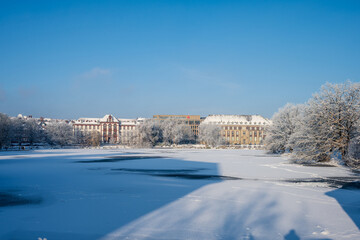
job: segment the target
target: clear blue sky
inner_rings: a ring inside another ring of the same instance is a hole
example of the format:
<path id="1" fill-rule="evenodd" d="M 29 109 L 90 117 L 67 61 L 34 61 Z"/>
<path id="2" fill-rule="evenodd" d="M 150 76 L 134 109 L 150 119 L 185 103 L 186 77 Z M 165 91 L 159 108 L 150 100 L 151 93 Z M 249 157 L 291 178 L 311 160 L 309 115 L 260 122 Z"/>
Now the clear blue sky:
<path id="1" fill-rule="evenodd" d="M 13 116 L 19 114 L 60 118 L 100 117 L 110 112 L 119 118 L 150 117 L 154 114 L 193 114 L 205 116 L 209 114 L 259 114 L 269 117 L 287 102 L 303 103 L 326 82 L 339 83 L 348 80 L 355 82 L 360 81 L 360 1 L 332 0 L 314 1 L 160 1 L 74 1 L 12 1 L 0 0 L 0 112 Z"/>

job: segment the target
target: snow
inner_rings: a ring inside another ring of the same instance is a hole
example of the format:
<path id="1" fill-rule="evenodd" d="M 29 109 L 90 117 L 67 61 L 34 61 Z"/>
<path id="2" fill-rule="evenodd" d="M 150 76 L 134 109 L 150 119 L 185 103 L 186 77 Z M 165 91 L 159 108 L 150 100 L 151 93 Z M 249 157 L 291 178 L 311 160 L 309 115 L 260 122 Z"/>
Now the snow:
<path id="1" fill-rule="evenodd" d="M 202 122 L 205 124 L 238 124 L 243 125 L 241 124 L 258 125 L 267 125 L 271 124 L 271 120 L 270 120 L 259 115 L 210 115 Z"/>
<path id="2" fill-rule="evenodd" d="M 119 120 L 112 115 L 110 114 L 108 114 L 101 118 L 80 118 L 74 122 L 77 124 L 84 124 L 82 123 L 90 124 L 94 124 L 99 125 L 101 121 L 102 122 L 108 122 L 110 117 L 112 118 L 111 122 L 119 122 Z"/>
<path id="3" fill-rule="evenodd" d="M 109 117 L 113 118 L 111 120 L 111 122 L 119 122 L 119 120 L 112 115 L 110 114 L 105 115 L 102 119 L 101 117 L 100 122 L 108 122 L 109 121 Z"/>
<path id="4" fill-rule="evenodd" d="M 109 239 L 360 239 L 360 190 L 355 188 L 340 187 L 347 182 L 359 181 L 360 176 L 343 167 L 306 166 L 291 164 L 286 157 L 271 155 L 259 150 L 158 149 L 60 149 L 23 152 L 0 152 L 0 239 Z"/>

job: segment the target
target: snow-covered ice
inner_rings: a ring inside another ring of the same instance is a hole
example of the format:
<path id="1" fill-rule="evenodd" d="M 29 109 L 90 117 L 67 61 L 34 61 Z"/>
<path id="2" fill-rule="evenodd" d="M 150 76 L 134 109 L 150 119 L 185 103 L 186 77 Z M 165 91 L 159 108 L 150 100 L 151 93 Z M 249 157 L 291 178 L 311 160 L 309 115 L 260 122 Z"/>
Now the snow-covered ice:
<path id="1" fill-rule="evenodd" d="M 84 149 L 74 150 L 65 149 L 24 152 L 0 152 L 0 239 L 105 239 L 305 239 L 360 239 L 360 191 L 358 187 L 350 188 L 348 183 L 360 180 L 359 175 L 343 167 L 304 166 L 292 164 L 284 157 L 270 155 L 258 150 L 131 149 L 114 150 L 94 149 Z"/>

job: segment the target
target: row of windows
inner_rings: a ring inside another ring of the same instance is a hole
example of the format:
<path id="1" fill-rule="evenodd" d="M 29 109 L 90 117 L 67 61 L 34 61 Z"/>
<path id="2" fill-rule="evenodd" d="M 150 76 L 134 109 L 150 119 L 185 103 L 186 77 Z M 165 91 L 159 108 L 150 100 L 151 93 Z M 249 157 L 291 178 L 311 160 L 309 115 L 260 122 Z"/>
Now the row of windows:
<path id="1" fill-rule="evenodd" d="M 200 121 L 188 121 L 189 126 L 190 125 L 195 125 L 193 124 L 198 125 L 200 124 Z"/>
<path id="2" fill-rule="evenodd" d="M 135 126 L 121 126 L 121 129 L 124 130 L 134 130 L 135 128 Z"/>
<path id="3" fill-rule="evenodd" d="M 222 128 L 224 129 L 222 130 L 239 130 L 243 129 L 250 130 L 264 130 L 264 128 L 262 127 L 249 127 L 233 126 L 226 126 Z"/>
<path id="4" fill-rule="evenodd" d="M 237 125 L 266 125 L 266 124 L 264 121 L 263 123 L 259 122 L 217 122 L 214 124 L 226 124 L 230 125 L 228 124 Z"/>
<path id="5" fill-rule="evenodd" d="M 85 125 L 86 126 L 80 125 L 82 126 L 75 126 L 75 129 L 99 129 L 99 126 L 97 125 L 98 126 L 92 125 L 89 126 Z"/>
<path id="6" fill-rule="evenodd" d="M 240 137 L 236 137 L 236 139 L 233 135 L 232 137 L 229 136 L 224 139 L 227 139 L 229 141 L 235 142 L 234 141 L 236 140 L 238 143 L 240 139 L 238 138 Z M 261 141 L 262 139 L 262 137 L 257 138 L 257 137 L 252 138 L 251 136 L 249 139 L 249 140 L 251 143 L 254 139 L 254 143 L 255 142 L 259 141 L 257 140 Z M 247 143 L 246 142 L 246 139 L 242 139 L 243 144 Z"/>
<path id="7" fill-rule="evenodd" d="M 224 136 L 226 135 L 230 135 L 230 133 L 233 137 L 236 133 L 236 136 L 240 136 L 238 135 L 241 134 L 241 131 L 222 131 L 222 132 Z M 249 135 L 252 136 L 252 135 L 256 136 L 258 135 L 260 136 L 264 133 L 260 131 L 249 131 Z M 245 135 L 246 135 L 246 131 L 243 131 L 242 134 Z"/>

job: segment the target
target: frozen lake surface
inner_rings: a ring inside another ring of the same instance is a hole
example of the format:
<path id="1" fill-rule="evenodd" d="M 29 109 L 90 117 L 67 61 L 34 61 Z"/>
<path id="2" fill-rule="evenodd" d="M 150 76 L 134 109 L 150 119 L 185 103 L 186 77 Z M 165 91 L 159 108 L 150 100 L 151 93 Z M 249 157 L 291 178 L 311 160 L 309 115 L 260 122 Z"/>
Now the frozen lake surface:
<path id="1" fill-rule="evenodd" d="M 27 152 L 0 152 L 0 239 L 32 239 L 45 238 L 49 240 L 58 239 L 237 239 L 360 239 L 360 196 L 359 183 L 353 183 L 360 180 L 359 175 L 343 167 L 319 166 L 304 166 L 292 164 L 284 157 L 270 155 L 258 150 L 166 150 L 161 149 L 107 150 L 86 149 L 74 150 L 65 149 L 61 150 L 43 150 Z"/>

